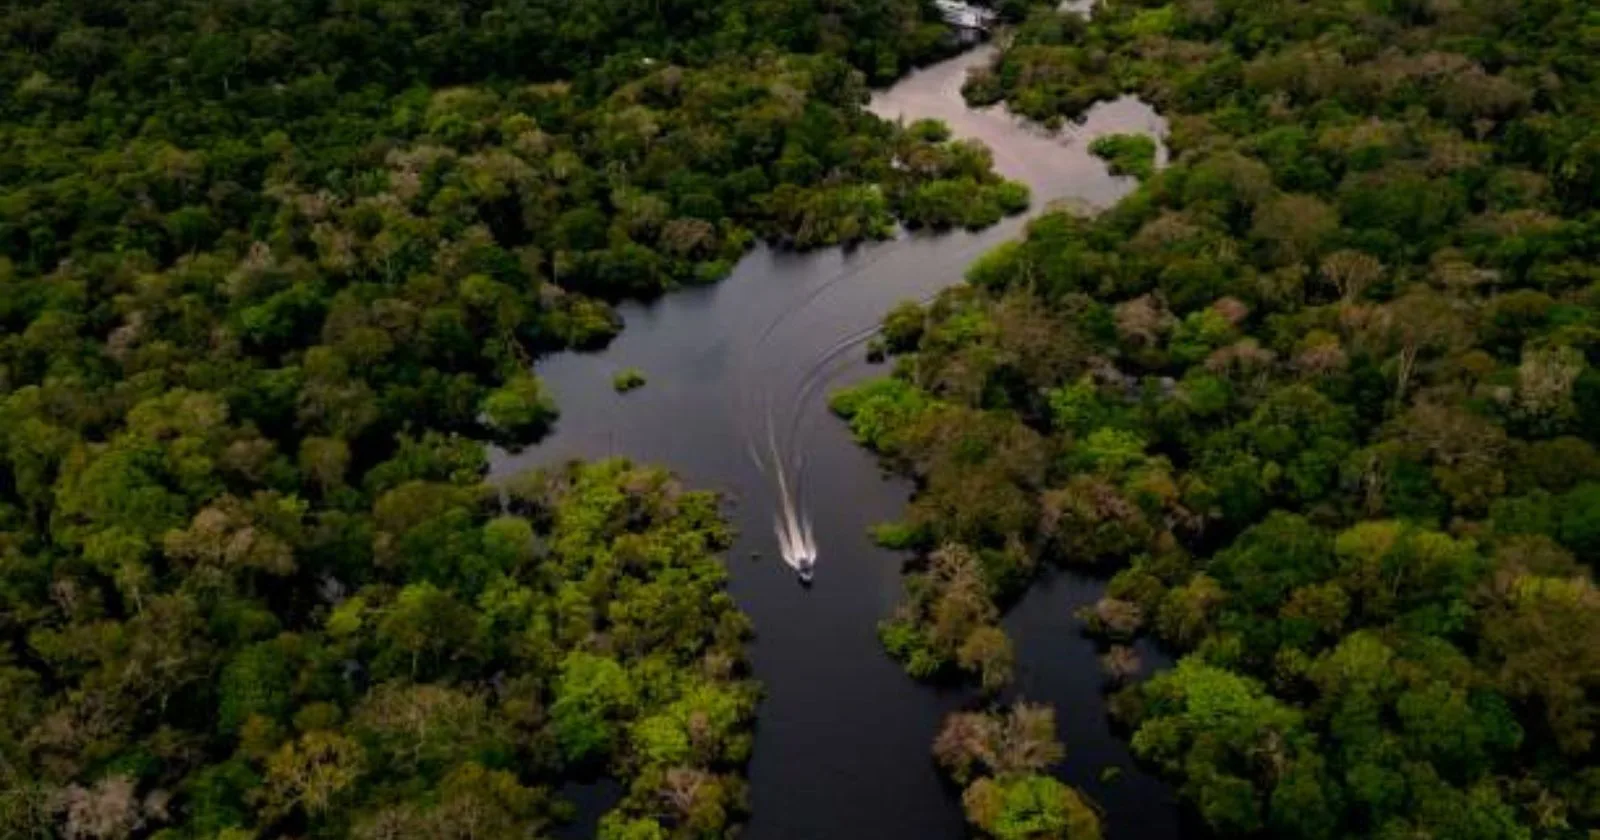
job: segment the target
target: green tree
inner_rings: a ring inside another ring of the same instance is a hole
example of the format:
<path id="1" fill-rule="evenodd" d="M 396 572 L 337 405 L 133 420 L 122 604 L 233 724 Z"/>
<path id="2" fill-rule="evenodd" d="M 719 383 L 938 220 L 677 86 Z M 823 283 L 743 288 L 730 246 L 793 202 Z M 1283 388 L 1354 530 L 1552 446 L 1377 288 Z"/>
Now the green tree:
<path id="1" fill-rule="evenodd" d="M 614 747 L 617 734 L 615 718 L 629 711 L 636 702 L 637 689 L 622 666 L 616 660 L 575 651 L 564 658 L 551 709 L 553 733 L 566 760 L 575 763 L 608 755 Z"/>
<path id="2" fill-rule="evenodd" d="M 541 432 L 553 421 L 557 413 L 554 402 L 545 391 L 541 381 L 530 373 L 511 378 L 505 385 L 486 396 L 480 408 L 491 427 L 501 434 L 512 437 L 521 438 Z"/>

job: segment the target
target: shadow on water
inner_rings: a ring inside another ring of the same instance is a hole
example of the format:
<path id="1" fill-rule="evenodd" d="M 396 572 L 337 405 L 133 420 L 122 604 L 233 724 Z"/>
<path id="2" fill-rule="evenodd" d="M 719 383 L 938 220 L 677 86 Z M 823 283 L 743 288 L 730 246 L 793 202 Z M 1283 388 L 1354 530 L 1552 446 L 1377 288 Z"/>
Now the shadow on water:
<path id="1" fill-rule="evenodd" d="M 1179 837 L 1177 805 L 1170 786 L 1136 768 L 1126 743 L 1112 731 L 1107 720 L 1098 657 L 1100 651 L 1094 642 L 1080 635 L 1080 626 L 1072 614 L 1080 607 L 1095 602 L 1104 591 L 1104 581 L 1054 569 L 1042 576 L 1006 615 L 1002 625 L 1017 644 L 1016 678 L 1012 690 L 1016 698 L 1050 702 L 1056 709 L 1058 735 L 1066 747 L 1067 756 L 1057 775 L 1089 796 L 1107 813 L 1106 837 L 1110 839 Z M 1135 646 L 1143 663 L 1142 675 L 1171 664 L 1169 657 L 1143 639 Z M 1115 766 L 1121 774 L 1115 779 L 1102 779 L 1101 770 Z"/>
<path id="2" fill-rule="evenodd" d="M 492 457 L 496 476 L 575 458 L 620 456 L 669 466 L 692 485 L 721 491 L 739 535 L 728 559 L 731 593 L 756 624 L 753 669 L 766 688 L 749 775 L 754 817 L 745 835 L 755 840 L 827 838 L 955 838 L 963 835 L 959 804 L 939 778 L 930 759 L 930 745 L 944 715 L 972 700 L 966 692 L 918 685 L 881 651 L 875 628 L 901 598 L 900 557 L 870 543 L 869 526 L 900 517 L 912 491 L 909 482 L 886 476 L 825 407 L 829 392 L 886 370 L 866 364 L 860 346 L 895 302 L 925 298 L 961 281 L 963 268 L 982 252 L 1021 233 L 1026 220 L 1016 217 L 980 233 L 904 236 L 889 242 L 799 254 L 758 247 L 720 284 L 677 292 L 652 303 L 621 306 L 626 328 L 603 352 L 552 355 L 536 366 L 562 410 L 553 433 L 536 448 Z M 1033 188 L 1036 208 L 1058 198 L 1104 207 L 1133 188 L 1086 153 L 1088 135 L 1114 131 L 1164 132 L 1160 119 L 1133 99 L 1099 106 L 1070 137 L 1050 137 L 1028 129 L 1002 111 L 966 109 L 958 92 L 967 69 L 991 55 L 986 47 L 920 71 L 874 97 L 871 108 L 883 117 L 943 118 L 958 136 L 980 138 L 994 150 L 997 169 Z M 1068 777 L 1093 789 L 1092 774 L 1105 763 L 1126 762 L 1126 749 L 1105 728 L 1092 644 L 1076 636 L 1070 605 L 1096 596 L 1096 584 L 1062 578 L 1047 582 L 1018 605 L 1008 622 L 1018 641 L 1023 695 L 1056 704 L 1069 748 Z M 808 513 L 819 550 L 814 588 L 804 590 L 781 560 L 772 524 L 779 497 L 772 477 L 750 450 L 770 434 L 776 456 L 794 469 L 795 504 Z M 1177 836 L 1164 789 L 1129 775 L 1119 789 L 1096 790 L 1116 837 Z M 649 377 L 646 387 L 621 395 L 611 388 L 612 373 L 635 366 Z M 580 825 L 591 827 L 610 799 L 598 789 L 579 797 Z"/>
<path id="3" fill-rule="evenodd" d="M 559 797 L 572 805 L 575 815 L 572 821 L 556 827 L 551 835 L 559 840 L 583 840 L 597 836 L 600 818 L 621 800 L 625 792 L 620 782 L 609 778 L 602 778 L 594 781 L 566 783 L 557 792 Z"/>

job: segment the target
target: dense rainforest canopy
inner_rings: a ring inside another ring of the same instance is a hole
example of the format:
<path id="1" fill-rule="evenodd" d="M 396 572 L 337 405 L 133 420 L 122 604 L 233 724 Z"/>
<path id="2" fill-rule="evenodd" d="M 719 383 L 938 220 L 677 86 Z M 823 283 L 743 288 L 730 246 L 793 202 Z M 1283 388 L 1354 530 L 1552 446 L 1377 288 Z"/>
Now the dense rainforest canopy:
<path id="1" fill-rule="evenodd" d="M 408 0 L 65 0 L 6 6 L 0 18 L 0 837 L 191 839 L 541 836 L 567 816 L 561 786 L 609 774 L 623 791 L 597 830 L 607 840 L 722 837 L 738 827 L 757 690 L 742 657 L 748 625 L 725 594 L 717 555 L 730 537 L 713 500 L 657 470 L 611 460 L 484 486 L 484 442 L 529 443 L 559 412 L 528 365 L 539 352 L 604 343 L 619 327 L 611 302 L 720 278 L 755 239 L 808 248 L 890 235 L 896 224 L 980 227 L 1027 204 L 1026 189 L 994 176 L 987 151 L 931 124 L 887 125 L 861 110 L 867 89 L 951 48 L 933 10 L 917 0 L 609 0 L 425 3 Z M 1600 16 L 1579 0 L 1127 0 L 1082 20 L 1045 4 L 1003 3 L 1018 24 L 966 95 L 1059 126 L 1120 92 L 1137 92 L 1171 117 L 1170 167 L 1141 138 L 1104 138 L 1093 151 L 1145 186 L 1101 218 L 1050 215 L 970 269 L 968 286 L 889 314 L 881 337 L 896 373 L 835 398 L 858 438 L 921 480 L 918 499 L 879 539 L 919 551 L 904 605 L 881 635 L 914 676 L 965 673 L 997 693 L 1013 676 L 999 612 L 1048 563 L 1111 576 L 1105 598 L 1084 612 L 1136 754 L 1174 780 L 1203 823 L 1222 837 L 1580 838 L 1600 827 L 1600 451 Z M 1023 704 L 952 715 L 932 746 L 977 831 L 999 838 L 1097 838 L 1094 804 L 1048 775 L 1063 756 L 1050 710 Z M 1147 635 L 1180 654 L 1178 665 L 1147 678 L 1129 642 Z"/>
<path id="2" fill-rule="evenodd" d="M 724 836 L 743 819 L 743 768 L 757 692 L 742 661 L 746 622 L 722 590 L 726 529 L 714 502 L 655 471 L 610 462 L 484 488 L 484 441 L 527 443 L 559 410 L 527 367 L 540 351 L 602 343 L 619 327 L 609 302 L 719 278 L 756 238 L 803 247 L 888 236 L 896 225 L 984 225 L 1027 204 L 1026 190 L 993 175 L 987 150 L 925 126 L 890 126 L 863 111 L 867 87 L 950 48 L 943 26 L 916 0 L 725 2 L 526 2 L 69 0 L 10 4 L 0 13 L 0 705 L 0 835 L 7 838 L 526 837 L 542 835 L 568 813 L 556 791 L 565 783 L 609 774 L 625 787 L 599 833 L 629 839 Z"/>
<path id="3" fill-rule="evenodd" d="M 1089 22 L 1039 9 L 965 89 L 973 102 L 1004 102 L 1035 119 L 1066 122 L 1095 101 L 1133 90 L 1171 119 L 1172 166 L 1149 173 L 1148 151 L 1125 139 L 1098 143 L 1095 152 L 1148 179 L 1136 194 L 1094 220 L 1051 214 L 971 267 L 966 284 L 925 307 L 906 304 L 884 321 L 884 345 L 898 356 L 893 376 L 838 395 L 834 404 L 860 439 L 921 480 L 907 520 L 882 527 L 880 540 L 925 551 L 902 610 L 881 629 L 886 646 L 917 676 L 964 669 L 996 689 L 1010 679 L 1010 650 L 997 624 L 999 608 L 1046 563 L 1115 575 L 1082 620 L 1104 642 L 1107 679 L 1119 683 L 1142 672 L 1130 640 L 1148 634 L 1181 654 L 1177 666 L 1123 689 L 1112 702 L 1138 756 L 1172 778 L 1205 825 L 1221 836 L 1439 838 L 1583 838 L 1600 828 L 1600 589 L 1600 130 L 1600 11 L 1583 2 L 1134 0 L 1106 5 Z"/>

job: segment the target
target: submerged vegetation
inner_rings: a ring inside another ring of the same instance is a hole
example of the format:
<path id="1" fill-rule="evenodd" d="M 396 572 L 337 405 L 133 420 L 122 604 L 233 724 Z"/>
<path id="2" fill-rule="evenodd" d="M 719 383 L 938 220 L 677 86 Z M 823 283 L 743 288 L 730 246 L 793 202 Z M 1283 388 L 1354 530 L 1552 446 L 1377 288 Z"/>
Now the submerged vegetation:
<path id="1" fill-rule="evenodd" d="M 1181 656 L 1176 666 L 1118 691 L 1112 703 L 1138 757 L 1174 780 L 1200 819 L 1219 836 L 1580 838 L 1600 827 L 1600 595 L 1594 573 L 1600 558 L 1600 212 L 1600 90 L 1595 14 L 1582 3 L 1269 4 L 1185 1 L 1109 4 L 1088 21 L 1039 8 L 966 92 L 1040 119 L 1078 117 L 1091 103 L 1131 91 L 1160 106 L 1172 124 L 1173 163 L 1098 219 L 1050 214 L 970 267 L 966 286 L 897 310 L 883 328 L 895 373 L 834 397 L 856 437 L 920 482 L 906 519 L 878 529 L 879 541 L 920 550 L 902 608 L 882 629 L 885 645 L 914 675 L 967 672 L 995 690 L 1009 677 L 1010 648 L 998 626 L 999 606 L 1026 587 L 1042 562 L 1112 574 L 1105 598 L 1082 612 L 1085 629 L 1108 645 L 1102 663 L 1115 684 L 1140 671 L 1129 640 L 1150 635 Z M 1095 150 L 1132 173 L 1143 153 L 1119 138 Z"/>

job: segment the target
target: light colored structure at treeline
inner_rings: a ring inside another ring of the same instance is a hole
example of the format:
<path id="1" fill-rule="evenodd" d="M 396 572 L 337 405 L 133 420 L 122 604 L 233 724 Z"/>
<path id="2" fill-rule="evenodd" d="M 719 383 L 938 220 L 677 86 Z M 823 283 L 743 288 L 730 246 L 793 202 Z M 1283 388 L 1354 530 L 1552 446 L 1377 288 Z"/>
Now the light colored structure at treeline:
<path id="1" fill-rule="evenodd" d="M 991 9 L 954 0 L 934 0 L 934 5 L 946 23 L 961 30 L 965 33 L 980 34 L 989 32 L 996 18 L 996 13 Z"/>

